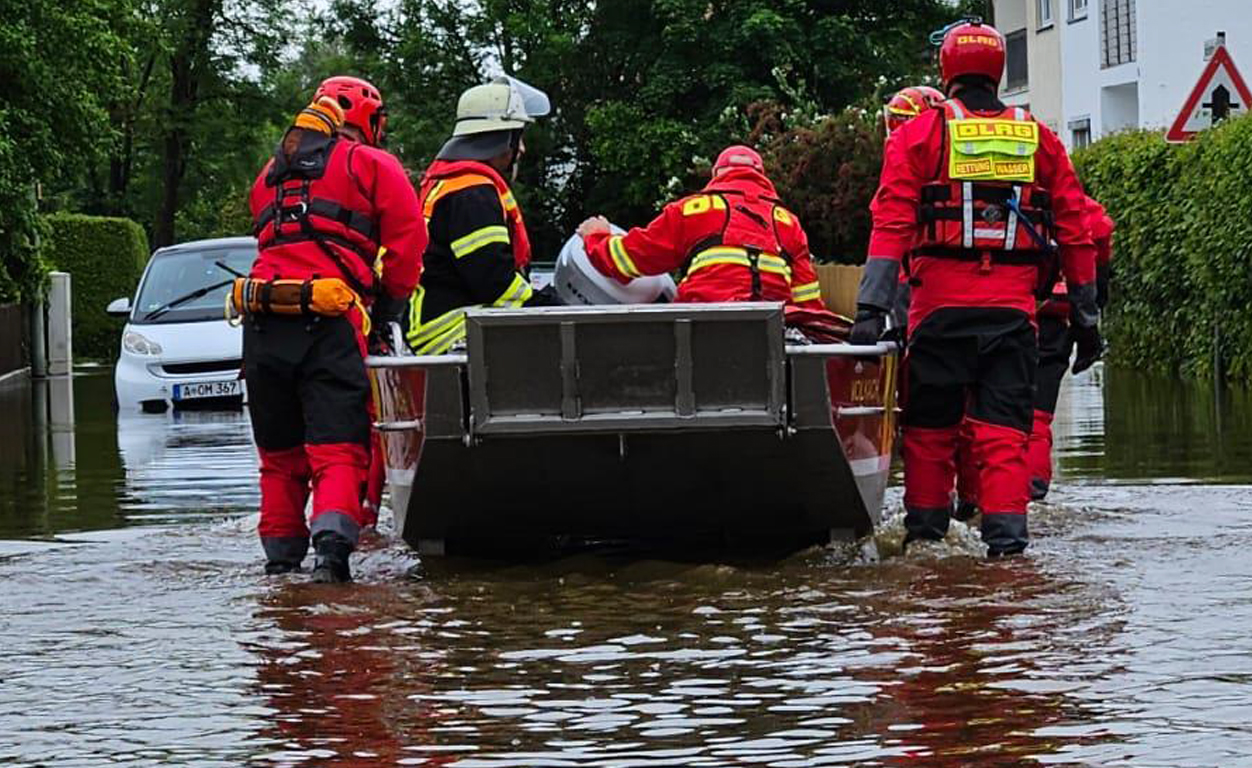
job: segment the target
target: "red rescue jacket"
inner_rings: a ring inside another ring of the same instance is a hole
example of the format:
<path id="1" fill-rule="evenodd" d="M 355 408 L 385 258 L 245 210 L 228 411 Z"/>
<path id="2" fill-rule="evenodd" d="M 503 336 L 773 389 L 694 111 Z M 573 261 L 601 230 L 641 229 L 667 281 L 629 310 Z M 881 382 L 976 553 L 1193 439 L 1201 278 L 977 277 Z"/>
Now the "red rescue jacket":
<path id="1" fill-rule="evenodd" d="M 270 160 L 255 180 L 249 199 L 260 252 L 250 275 L 263 279 L 304 279 L 312 277 L 343 277 L 368 304 L 379 289 L 396 298 L 407 298 L 417 284 L 427 237 L 415 190 L 398 159 L 384 151 L 341 137 L 324 137 L 309 131 L 291 159 L 281 154 Z"/>
<path id="2" fill-rule="evenodd" d="M 927 111 L 893 132 L 887 140 L 879 188 L 871 205 L 873 222 L 866 276 L 880 279 L 881 286 L 862 287 L 861 303 L 876 290 L 894 294 L 901 264 L 908 255 L 911 292 L 909 328 L 915 328 L 934 311 L 945 307 L 989 307 L 1017 309 L 1033 317 L 1040 279 L 1039 260 L 1045 250 L 1040 237 L 1053 237 L 1059 244 L 1061 270 L 1074 284 L 1087 285 L 1094 281 L 1094 251 L 1085 221 L 1085 197 L 1062 144 L 1048 129 L 1017 108 L 974 112 L 957 99 L 948 101 L 947 108 Z M 1037 125 L 1037 145 L 1033 154 L 1033 182 L 1015 182 L 954 180 L 951 174 L 952 119 L 988 119 Z M 873 262 L 881 260 L 897 265 L 886 271 Z M 1016 209 L 1007 201 L 1013 195 Z"/>
<path id="3" fill-rule="evenodd" d="M 684 272 L 676 299 L 681 302 L 776 301 L 816 310 L 824 308 L 805 233 L 797 217 L 780 204 L 774 186 L 765 176 L 749 168 L 735 168 L 712 180 L 702 191 L 667 204 L 659 216 L 645 227 L 635 227 L 624 235 L 600 233 L 587 237 L 586 252 L 599 271 L 624 283 L 639 276 L 662 274 L 682 268 Z"/>

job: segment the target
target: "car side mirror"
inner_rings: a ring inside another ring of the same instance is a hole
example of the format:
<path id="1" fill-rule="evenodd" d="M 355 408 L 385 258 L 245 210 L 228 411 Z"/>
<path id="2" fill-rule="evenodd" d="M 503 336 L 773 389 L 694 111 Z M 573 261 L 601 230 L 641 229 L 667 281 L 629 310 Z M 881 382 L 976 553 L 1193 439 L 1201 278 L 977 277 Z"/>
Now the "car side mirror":
<path id="1" fill-rule="evenodd" d="M 127 317 L 131 312 L 131 301 L 130 297 L 121 297 L 112 301 L 107 305 L 106 312 L 109 316 L 118 317 Z"/>

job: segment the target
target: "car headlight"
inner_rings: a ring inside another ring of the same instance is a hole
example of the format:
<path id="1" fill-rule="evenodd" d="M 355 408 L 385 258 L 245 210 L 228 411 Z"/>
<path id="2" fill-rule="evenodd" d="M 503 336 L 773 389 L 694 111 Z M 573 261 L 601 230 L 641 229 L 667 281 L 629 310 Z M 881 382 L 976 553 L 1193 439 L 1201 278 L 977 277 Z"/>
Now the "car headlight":
<path id="1" fill-rule="evenodd" d="M 151 340 L 139 333 L 133 331 L 129 331 L 124 334 L 122 342 L 123 349 L 132 354 L 143 356 L 151 356 L 160 355 L 163 351 L 161 346 L 156 342 Z"/>

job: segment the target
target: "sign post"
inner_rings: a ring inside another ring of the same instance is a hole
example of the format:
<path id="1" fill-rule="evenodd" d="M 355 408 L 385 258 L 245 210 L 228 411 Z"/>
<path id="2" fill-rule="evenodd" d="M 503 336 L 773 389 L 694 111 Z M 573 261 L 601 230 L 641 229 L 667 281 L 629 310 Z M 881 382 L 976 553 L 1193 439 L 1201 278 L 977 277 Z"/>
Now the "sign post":
<path id="1" fill-rule="evenodd" d="M 1252 94 L 1236 67 L 1226 47 L 1222 35 L 1199 79 L 1165 137 L 1168 142 L 1183 142 L 1191 140 L 1198 132 L 1211 127 L 1228 118 L 1246 113 L 1252 103 Z"/>

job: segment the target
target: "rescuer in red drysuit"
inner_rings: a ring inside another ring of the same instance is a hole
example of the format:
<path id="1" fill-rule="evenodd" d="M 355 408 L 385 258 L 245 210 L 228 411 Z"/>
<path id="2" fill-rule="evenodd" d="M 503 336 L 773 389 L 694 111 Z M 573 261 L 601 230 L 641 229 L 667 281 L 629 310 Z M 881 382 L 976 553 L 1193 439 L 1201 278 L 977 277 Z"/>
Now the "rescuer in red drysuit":
<path id="1" fill-rule="evenodd" d="M 675 299 L 680 302 L 779 301 L 811 313 L 826 314 L 809 251 L 807 237 L 797 217 L 781 205 L 773 183 L 766 177 L 760 154 L 745 146 L 731 146 L 722 152 L 712 168 L 712 179 L 701 191 L 667 204 L 659 216 L 645 227 L 637 227 L 622 235 L 612 234 L 607 220 L 602 217 L 589 218 L 578 229 L 590 259 L 600 272 L 623 283 L 642 276 L 661 274 L 682 268 L 684 273 Z"/>
<path id="2" fill-rule="evenodd" d="M 941 108 L 946 98 L 941 91 L 927 86 L 914 86 L 905 88 L 893 95 L 883 109 L 885 133 L 889 137 L 893 131 L 929 109 Z M 971 429 L 968 421 L 963 421 L 957 440 L 957 504 L 953 516 L 959 520 L 967 520 L 977 514 L 977 468 L 971 457 Z M 900 338 L 907 338 L 907 322 L 910 290 L 907 271 L 902 269 L 899 273 L 899 283 L 892 313 L 892 322 Z"/>
<path id="3" fill-rule="evenodd" d="M 253 430 L 261 461 L 261 519 L 258 529 L 267 557 L 267 573 L 283 573 L 298 569 L 308 549 L 311 534 L 316 556 L 313 581 L 350 580 L 348 560 L 362 526 L 372 522 L 361 507 L 370 463 L 370 389 L 365 367 L 367 311 L 374 313 L 374 326 L 381 326 L 399 311 L 418 280 L 427 235 L 413 187 L 398 159 L 379 148 L 387 118 L 378 90 L 366 81 L 350 77 L 333 77 L 320 84 L 313 104 L 301 114 L 255 182 L 249 199 L 260 250 L 250 278 L 266 281 L 339 278 L 353 290 L 355 307 L 335 317 L 306 308 L 303 314 L 249 313 L 244 324 L 244 365 Z M 304 511 L 311 486 L 313 501 L 311 519 L 306 527 Z"/>
<path id="4" fill-rule="evenodd" d="M 1031 500 L 1040 501 L 1047 496 L 1052 476 L 1052 423 L 1062 379 L 1068 368 L 1073 347 L 1069 321 L 1071 309 L 1064 280 L 1059 280 L 1054 287 L 1051 296 L 1040 306 L 1038 314 L 1039 334 L 1039 369 L 1034 405 L 1033 426 L 1028 445 L 1028 458 Z M 1100 203 L 1088 196 L 1086 211 L 1087 226 L 1096 249 L 1097 285 L 1097 304 L 1102 310 L 1107 301 L 1108 281 L 1114 223 Z"/>
<path id="5" fill-rule="evenodd" d="M 963 419 L 968 420 L 983 512 L 982 536 L 992 556 L 1021 552 L 1028 544 L 1026 442 L 1030 429 L 1037 356 L 1035 314 L 1037 290 L 1052 283 L 1053 240 L 1059 243 L 1060 259 L 1070 289 L 1075 335 L 1081 358 L 1095 360 L 1101 346 L 1097 324 L 1094 251 L 1084 220 L 1085 199 L 1064 149 L 1054 135 L 1020 108 L 1006 108 L 995 95 L 1004 64 L 1004 38 L 992 27 L 970 20 L 947 30 L 939 55 L 948 101 L 897 129 L 886 142 L 880 186 L 871 207 L 874 226 L 860 292 L 852 343 L 873 344 L 881 338 L 898 286 L 900 268 L 908 270 L 910 287 L 909 346 L 905 361 L 904 465 L 907 540 L 943 538 L 951 517 L 957 440 Z"/>

